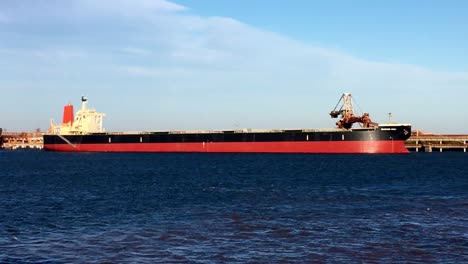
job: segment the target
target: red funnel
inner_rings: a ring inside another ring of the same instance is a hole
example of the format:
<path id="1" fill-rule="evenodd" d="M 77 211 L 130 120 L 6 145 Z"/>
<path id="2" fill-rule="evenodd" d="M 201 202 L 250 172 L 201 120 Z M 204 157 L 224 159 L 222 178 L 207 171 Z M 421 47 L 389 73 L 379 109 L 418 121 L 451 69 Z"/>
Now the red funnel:
<path id="1" fill-rule="evenodd" d="M 73 105 L 70 104 L 65 106 L 64 105 L 63 118 L 62 124 L 72 125 L 74 118 L 74 116 Z"/>

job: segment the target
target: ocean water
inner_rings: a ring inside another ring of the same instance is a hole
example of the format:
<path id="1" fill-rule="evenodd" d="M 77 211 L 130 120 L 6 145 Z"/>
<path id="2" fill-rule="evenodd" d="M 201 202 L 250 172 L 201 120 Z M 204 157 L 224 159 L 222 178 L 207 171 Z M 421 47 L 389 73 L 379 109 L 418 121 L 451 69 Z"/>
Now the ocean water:
<path id="1" fill-rule="evenodd" d="M 413 153 L 406 155 L 203 154 L 63 153 L 35 151 L 0 151 L 0 263 L 323 263 L 468 263 L 468 153 Z"/>

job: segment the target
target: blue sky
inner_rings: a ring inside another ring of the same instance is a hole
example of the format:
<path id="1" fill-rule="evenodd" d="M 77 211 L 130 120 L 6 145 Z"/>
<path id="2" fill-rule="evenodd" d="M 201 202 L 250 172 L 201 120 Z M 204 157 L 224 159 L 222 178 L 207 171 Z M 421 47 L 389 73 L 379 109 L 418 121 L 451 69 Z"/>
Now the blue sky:
<path id="1" fill-rule="evenodd" d="M 361 112 L 370 112 L 374 121 L 385 122 L 390 111 L 394 121 L 413 124 L 415 129 L 439 133 L 468 133 L 468 120 L 463 111 L 468 93 L 468 34 L 466 13 L 468 1 L 257 1 L 174 0 L 72 0 L 68 1 L 48 0 L 2 0 L 0 4 L 0 88 L 3 98 L 0 108 L 0 127 L 15 131 L 47 130 L 50 118 L 60 121 L 63 104 L 73 103 L 78 109 L 81 95 L 87 95 L 90 106 L 107 114 L 104 125 L 108 131 L 190 129 L 263 128 L 331 128 L 336 120 L 330 119 L 328 115 L 343 92 L 352 92 Z"/>
<path id="2" fill-rule="evenodd" d="M 176 2 L 190 7 L 191 13 L 208 16 L 219 16 L 232 17 L 256 27 L 282 34 L 301 41 L 336 49 L 365 59 L 415 64 L 422 64 L 435 69 L 468 70 L 467 61 L 459 59 L 459 54 L 466 53 L 466 45 L 461 45 L 468 42 L 468 30 L 466 26 L 466 13 L 468 9 L 468 2 L 464 1 L 415 0 L 409 1 L 402 0 L 384 1 L 357 0 L 353 1 L 337 0 L 319 1 L 296 0 L 289 3 L 282 1 L 249 0 L 225 1 L 207 0 L 203 1 L 189 0 L 181 0 Z"/>

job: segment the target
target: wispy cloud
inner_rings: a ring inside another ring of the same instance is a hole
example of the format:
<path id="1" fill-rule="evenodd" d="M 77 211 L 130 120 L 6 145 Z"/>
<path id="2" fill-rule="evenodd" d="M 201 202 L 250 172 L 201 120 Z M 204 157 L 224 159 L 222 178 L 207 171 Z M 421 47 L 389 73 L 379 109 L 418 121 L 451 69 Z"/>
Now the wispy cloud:
<path id="1" fill-rule="evenodd" d="M 131 75 L 137 77 L 141 77 L 162 78 L 160 77 L 167 78 L 168 76 L 172 76 L 174 78 L 178 78 L 185 77 L 191 73 L 195 73 L 194 72 L 193 70 L 185 70 L 178 68 L 179 69 L 159 68 L 155 68 L 135 66 L 125 66 L 127 67 L 122 67 L 117 69 L 117 70 L 121 69 L 122 73 Z"/>
<path id="2" fill-rule="evenodd" d="M 138 56 L 142 56 L 149 55 L 152 53 L 151 50 L 139 48 L 129 47 L 125 47 L 118 49 L 123 53 L 130 54 Z"/>
<path id="3" fill-rule="evenodd" d="M 157 13 L 163 14 L 169 12 L 177 12 L 187 10 L 187 8 L 181 5 L 176 4 L 165 0 L 102 0 L 98 1 L 90 0 L 78 0 L 78 4 L 82 7 L 94 12 L 99 12 L 108 14 L 112 14 L 126 16 L 139 16 L 139 17 Z"/>

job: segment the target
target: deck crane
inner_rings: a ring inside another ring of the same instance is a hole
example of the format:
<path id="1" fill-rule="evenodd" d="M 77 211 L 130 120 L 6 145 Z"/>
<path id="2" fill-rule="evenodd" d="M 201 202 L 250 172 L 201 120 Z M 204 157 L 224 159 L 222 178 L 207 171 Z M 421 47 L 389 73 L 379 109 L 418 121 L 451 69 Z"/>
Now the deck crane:
<path id="1" fill-rule="evenodd" d="M 339 129 L 340 128 L 350 129 L 354 123 L 360 123 L 364 128 L 368 128 L 377 126 L 378 124 L 374 122 L 370 119 L 369 113 L 365 113 L 361 116 L 354 114 L 353 105 L 352 95 L 349 93 L 344 93 L 341 97 L 334 109 L 330 113 L 331 118 L 338 118 L 341 114 L 341 119 L 335 123 Z M 340 108 L 338 110 L 338 105 L 339 107 L 341 102 L 342 103 Z"/>

